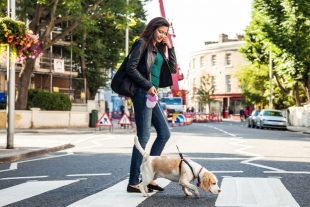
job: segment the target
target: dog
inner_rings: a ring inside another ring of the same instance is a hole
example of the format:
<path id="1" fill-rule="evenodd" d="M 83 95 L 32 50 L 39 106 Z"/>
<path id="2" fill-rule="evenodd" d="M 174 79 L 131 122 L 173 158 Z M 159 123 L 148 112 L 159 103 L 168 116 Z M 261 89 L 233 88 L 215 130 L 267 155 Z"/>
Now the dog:
<path id="1" fill-rule="evenodd" d="M 139 188 L 144 197 L 149 197 L 147 185 L 151 183 L 152 180 L 155 180 L 159 177 L 169 179 L 170 181 L 177 182 L 182 186 L 182 189 L 186 196 L 190 196 L 193 194 L 187 190 L 187 188 L 192 189 L 196 197 L 199 197 L 199 193 L 197 187 L 189 182 L 192 182 L 196 177 L 198 180 L 197 186 L 201 186 L 204 191 L 209 191 L 214 194 L 218 194 L 221 191 L 217 183 L 218 183 L 216 176 L 211 172 L 206 169 L 197 163 L 189 159 L 181 160 L 181 158 L 177 158 L 164 156 L 150 156 L 141 146 L 137 136 L 135 136 L 134 142 L 136 147 L 143 156 L 143 161 L 140 168 L 142 176 L 142 181 L 139 185 Z"/>

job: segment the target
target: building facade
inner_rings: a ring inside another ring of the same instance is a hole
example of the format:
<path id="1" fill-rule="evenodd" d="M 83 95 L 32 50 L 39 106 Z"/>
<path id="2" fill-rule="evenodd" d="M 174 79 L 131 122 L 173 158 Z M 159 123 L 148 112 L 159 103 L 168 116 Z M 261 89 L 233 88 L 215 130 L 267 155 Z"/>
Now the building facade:
<path id="1" fill-rule="evenodd" d="M 238 114 L 240 109 L 245 106 L 244 99 L 242 96 L 242 89 L 237 78 L 235 76 L 237 69 L 246 64 L 246 62 L 241 53 L 238 52 L 239 47 L 244 44 L 243 37 L 242 35 L 236 35 L 235 39 L 228 39 L 227 34 L 219 34 L 219 42 L 205 42 L 205 48 L 191 54 L 191 57 L 189 69 L 187 76 L 189 106 L 193 106 L 196 112 L 221 113 L 224 118 L 228 118 L 229 111 L 235 114 Z M 201 85 L 202 77 L 208 77 L 210 85 L 214 88 L 210 98 L 217 101 L 212 102 L 209 108 L 207 105 L 203 105 L 199 102 L 197 92 Z"/>
<path id="2" fill-rule="evenodd" d="M 76 90 L 73 83 L 77 78 L 78 74 L 78 70 L 72 58 L 71 51 L 66 50 L 65 48 L 71 45 L 71 41 L 59 40 L 58 42 L 48 49 L 42 52 L 36 60 L 32 75 L 29 84 L 29 88 L 34 89 L 41 89 L 46 90 L 52 92 L 58 92 L 63 93 L 68 95 L 73 102 L 76 99 L 80 99 L 81 90 L 76 96 Z M 7 94 L 7 61 L 0 61 L 0 94 Z M 18 88 L 19 76 L 23 69 L 24 65 L 21 63 L 15 63 L 15 87 Z M 51 34 L 53 36 L 57 34 L 56 28 Z M 4 102 L 6 101 L 1 99 L 2 101 Z"/>

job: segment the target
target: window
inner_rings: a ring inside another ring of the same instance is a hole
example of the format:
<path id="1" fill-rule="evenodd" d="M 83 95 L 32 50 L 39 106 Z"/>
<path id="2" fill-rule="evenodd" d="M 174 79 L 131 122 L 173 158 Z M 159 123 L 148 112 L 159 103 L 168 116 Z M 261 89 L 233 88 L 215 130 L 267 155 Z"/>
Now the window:
<path id="1" fill-rule="evenodd" d="M 206 67 L 205 66 L 205 57 L 203 56 L 201 57 L 200 58 L 200 68 Z"/>
<path id="2" fill-rule="evenodd" d="M 216 66 L 216 55 L 212 55 L 211 60 L 211 62 L 212 66 Z"/>
<path id="3" fill-rule="evenodd" d="M 196 78 L 193 78 L 192 82 L 193 92 L 195 94 L 197 89 L 196 88 L 195 84 Z"/>
<path id="4" fill-rule="evenodd" d="M 232 65 L 231 58 L 231 54 L 226 54 L 226 65 Z"/>
<path id="5" fill-rule="evenodd" d="M 213 90 L 214 92 L 216 89 L 216 78 L 217 77 L 213 76 L 211 78 Z"/>
<path id="6" fill-rule="evenodd" d="M 196 68 L 195 63 L 195 58 L 194 57 L 192 64 L 194 70 Z"/>
<path id="7" fill-rule="evenodd" d="M 230 75 L 226 75 L 226 92 L 231 92 L 231 76 Z"/>

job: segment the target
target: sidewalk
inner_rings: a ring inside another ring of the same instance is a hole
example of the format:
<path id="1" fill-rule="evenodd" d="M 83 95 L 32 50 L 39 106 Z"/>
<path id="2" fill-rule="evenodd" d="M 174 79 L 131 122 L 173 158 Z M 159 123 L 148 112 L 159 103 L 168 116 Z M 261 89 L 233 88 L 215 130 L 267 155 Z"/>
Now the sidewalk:
<path id="1" fill-rule="evenodd" d="M 28 158 L 33 156 L 37 156 L 45 153 L 57 151 L 73 147 L 72 143 L 74 138 L 65 140 L 61 135 L 68 134 L 79 134 L 83 133 L 88 134 L 126 134 L 135 132 L 135 128 L 120 128 L 117 123 L 117 119 L 116 121 L 113 120 L 114 127 L 112 133 L 108 127 L 102 127 L 100 132 L 99 127 L 95 128 L 87 128 L 53 129 L 18 129 L 14 130 L 14 149 L 6 149 L 7 141 L 6 133 L 6 129 L 0 129 L 0 164 L 10 162 L 15 162 L 22 159 Z M 310 128 L 301 127 L 287 126 L 288 131 L 301 133 L 306 134 L 310 134 Z M 26 133 L 51 134 L 59 135 L 54 137 L 51 139 L 42 139 L 42 136 L 17 136 L 22 133 Z M 223 119 L 223 122 L 241 123 L 240 120 L 235 120 Z"/>
<path id="2" fill-rule="evenodd" d="M 287 130 L 293 132 L 297 132 L 305 134 L 310 134 L 310 127 L 305 127 L 291 126 L 287 126 Z M 226 119 L 222 119 L 223 122 L 230 122 L 237 123 L 241 123 L 241 121 L 240 120 L 232 119 L 234 120 Z"/>
<path id="3" fill-rule="evenodd" d="M 15 162 L 27 158 L 40 155 L 51 152 L 58 151 L 73 147 L 72 143 L 76 139 L 66 137 L 66 139 L 60 135 L 77 134 L 126 134 L 135 132 L 135 128 L 129 127 L 124 128 L 120 128 L 118 124 L 118 120 L 113 120 L 113 129 L 111 132 L 110 127 L 104 126 L 105 127 L 87 128 L 79 128 L 57 129 L 14 129 L 14 149 L 6 149 L 7 143 L 7 129 L 0 129 L 0 164 L 10 162 Z M 18 136 L 22 133 L 35 134 L 42 134 L 42 136 Z M 43 134 L 58 135 L 47 139 L 42 139 Z"/>

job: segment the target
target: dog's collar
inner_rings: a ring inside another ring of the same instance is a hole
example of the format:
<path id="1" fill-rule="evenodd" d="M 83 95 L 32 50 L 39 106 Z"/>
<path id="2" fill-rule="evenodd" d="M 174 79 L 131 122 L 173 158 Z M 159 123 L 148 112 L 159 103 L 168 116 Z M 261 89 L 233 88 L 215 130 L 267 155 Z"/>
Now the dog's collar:
<path id="1" fill-rule="evenodd" d="M 202 166 L 199 171 L 197 176 L 198 182 L 196 185 L 198 186 L 196 187 L 200 187 L 200 179 L 199 175 L 203 168 Z"/>

